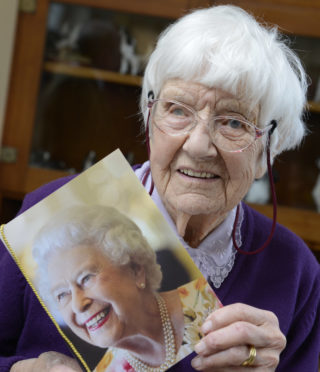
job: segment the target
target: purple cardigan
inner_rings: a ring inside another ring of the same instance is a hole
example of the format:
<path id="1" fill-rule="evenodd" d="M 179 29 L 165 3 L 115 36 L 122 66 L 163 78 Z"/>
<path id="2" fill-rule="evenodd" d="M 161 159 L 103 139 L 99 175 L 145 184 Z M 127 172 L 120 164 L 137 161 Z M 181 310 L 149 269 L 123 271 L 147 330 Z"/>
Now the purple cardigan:
<path id="1" fill-rule="evenodd" d="M 290 372 L 317 372 L 320 348 L 320 266 L 309 249 L 301 239 L 279 224 L 269 246 L 261 253 L 251 256 L 245 256 L 237 253 L 233 269 L 220 288 L 214 290 L 224 305 L 240 302 L 272 311 L 278 316 L 281 329 L 287 338 L 287 347 L 282 353 L 277 371 Z M 0 243 L 0 372 L 9 371 L 13 363 L 23 359 L 35 357 L 43 352 L 52 350 L 71 355 L 69 348 L 47 316 L 4 246 Z M 244 220 L 242 226 L 243 250 L 253 250 L 260 246 L 267 238 L 271 224 L 270 220 L 244 204 Z M 21 213 L 69 181 L 72 177 L 68 177 L 54 181 L 27 195 L 22 206 Z M 189 363 L 194 353 L 172 367 L 169 371 L 195 371 Z"/>

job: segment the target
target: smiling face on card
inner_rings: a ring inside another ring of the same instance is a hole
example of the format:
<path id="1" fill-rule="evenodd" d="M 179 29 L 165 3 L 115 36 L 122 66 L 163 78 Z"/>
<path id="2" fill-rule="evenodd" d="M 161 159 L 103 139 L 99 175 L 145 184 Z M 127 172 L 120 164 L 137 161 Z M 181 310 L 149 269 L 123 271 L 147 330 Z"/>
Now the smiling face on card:
<path id="1" fill-rule="evenodd" d="M 48 272 L 51 293 L 65 322 L 76 335 L 89 343 L 102 347 L 114 346 L 125 337 L 134 332 L 134 320 L 132 311 L 139 295 L 137 283 L 140 279 L 138 274 L 131 269 L 128 265 L 120 267 L 113 265 L 100 250 L 92 246 L 82 245 L 55 252 L 49 257 Z"/>

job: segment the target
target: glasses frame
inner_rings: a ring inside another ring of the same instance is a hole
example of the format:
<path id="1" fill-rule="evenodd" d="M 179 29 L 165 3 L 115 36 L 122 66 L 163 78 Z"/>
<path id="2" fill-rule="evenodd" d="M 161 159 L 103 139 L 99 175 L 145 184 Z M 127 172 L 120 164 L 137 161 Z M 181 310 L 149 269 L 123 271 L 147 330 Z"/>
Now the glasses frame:
<path id="1" fill-rule="evenodd" d="M 156 123 L 155 124 L 158 129 L 164 133 L 169 135 L 173 137 L 180 136 L 184 135 L 191 132 L 197 125 L 201 119 L 199 116 L 198 112 L 191 107 L 185 104 L 175 100 L 171 99 L 149 99 L 147 106 L 148 108 L 147 127 L 149 131 L 149 125 L 150 119 L 152 112 L 153 105 L 158 102 L 167 102 L 177 104 L 191 111 L 195 117 L 195 121 L 191 128 L 176 134 L 168 133 L 162 129 L 158 127 Z M 271 130 L 273 130 L 274 125 L 271 123 L 262 129 L 257 127 L 257 126 L 245 119 L 241 119 L 242 123 L 243 122 L 254 130 L 255 136 L 253 142 L 244 147 L 240 149 L 234 150 L 226 150 L 221 148 L 212 141 L 220 150 L 227 152 L 234 153 L 238 153 L 243 151 L 252 145 L 256 140 L 260 138 Z M 229 115 L 219 115 L 212 118 L 215 119 L 236 119 Z"/>

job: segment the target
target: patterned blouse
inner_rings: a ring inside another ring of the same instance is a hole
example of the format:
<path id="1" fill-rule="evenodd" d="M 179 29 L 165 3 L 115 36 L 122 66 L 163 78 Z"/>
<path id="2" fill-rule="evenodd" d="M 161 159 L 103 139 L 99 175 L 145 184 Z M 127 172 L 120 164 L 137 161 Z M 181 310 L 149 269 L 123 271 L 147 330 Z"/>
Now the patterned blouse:
<path id="1" fill-rule="evenodd" d="M 194 351 L 195 344 L 201 339 L 202 335 L 200 331 L 200 328 L 207 316 L 213 311 L 221 307 L 222 305 L 211 288 L 203 277 L 199 278 L 182 286 L 177 289 L 179 294 L 180 299 L 184 316 L 184 331 L 183 340 L 176 356 L 176 363 Z M 94 372 L 136 372 L 126 359 L 126 350 L 114 348 L 109 348 L 108 350 L 97 366 Z"/>

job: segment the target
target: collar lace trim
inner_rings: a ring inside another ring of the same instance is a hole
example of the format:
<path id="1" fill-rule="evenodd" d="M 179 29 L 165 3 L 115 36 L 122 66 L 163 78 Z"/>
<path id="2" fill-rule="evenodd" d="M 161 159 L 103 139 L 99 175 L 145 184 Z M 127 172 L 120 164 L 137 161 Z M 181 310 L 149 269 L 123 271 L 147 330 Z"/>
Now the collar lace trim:
<path id="1" fill-rule="evenodd" d="M 235 219 L 236 207 L 229 214 L 225 221 L 217 228 L 201 243 L 197 249 L 193 249 L 184 241 L 184 245 L 197 266 L 204 276 L 211 281 L 215 288 L 219 288 L 231 271 L 234 265 L 235 257 L 237 252 L 233 245 L 231 236 L 233 225 Z M 241 232 L 241 226 L 243 219 L 243 210 L 240 203 L 240 214 L 236 229 L 236 241 L 239 247 L 242 245 Z"/>

